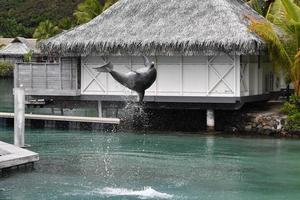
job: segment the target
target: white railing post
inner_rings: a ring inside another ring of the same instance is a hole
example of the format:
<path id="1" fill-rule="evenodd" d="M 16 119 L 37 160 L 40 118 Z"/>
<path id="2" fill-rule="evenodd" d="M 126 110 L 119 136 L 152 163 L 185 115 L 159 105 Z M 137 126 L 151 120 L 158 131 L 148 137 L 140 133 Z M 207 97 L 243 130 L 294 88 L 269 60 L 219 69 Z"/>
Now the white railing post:
<path id="1" fill-rule="evenodd" d="M 17 63 L 15 63 L 14 74 L 14 88 L 17 88 L 19 84 L 19 64 Z"/>
<path id="2" fill-rule="evenodd" d="M 214 131 L 215 129 L 215 114 L 213 109 L 208 109 L 207 112 L 207 130 L 210 131 Z"/>
<path id="3" fill-rule="evenodd" d="M 98 101 L 98 117 L 101 117 L 99 118 L 103 117 L 102 105 L 102 101 Z"/>
<path id="4" fill-rule="evenodd" d="M 21 84 L 20 87 L 14 88 L 14 144 L 19 147 L 24 147 L 25 145 L 24 135 L 25 129 L 25 91 Z"/>

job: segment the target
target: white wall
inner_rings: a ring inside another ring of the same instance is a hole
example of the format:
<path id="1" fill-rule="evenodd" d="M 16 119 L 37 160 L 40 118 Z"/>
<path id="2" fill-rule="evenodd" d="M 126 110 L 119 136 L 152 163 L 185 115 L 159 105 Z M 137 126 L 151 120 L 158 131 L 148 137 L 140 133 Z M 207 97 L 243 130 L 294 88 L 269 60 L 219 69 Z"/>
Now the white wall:
<path id="1" fill-rule="evenodd" d="M 189 56 L 191 57 L 175 56 L 169 57 L 165 56 L 149 57 L 150 60 L 155 62 L 158 74 L 155 83 L 146 91 L 146 95 L 153 96 L 202 96 L 225 97 L 240 96 L 239 81 L 239 56 L 231 56 L 224 54 L 213 57 L 203 56 Z M 101 66 L 104 62 L 102 58 L 98 56 L 88 56 L 82 58 L 81 78 L 82 82 L 81 87 L 81 91 L 82 95 L 124 95 L 135 94 L 135 93 L 124 87 L 114 80 L 110 74 L 97 72 L 93 68 Z M 113 64 L 116 71 L 127 73 L 132 69 L 137 69 L 144 66 L 142 57 L 123 57 L 110 57 L 108 58 Z"/>
<path id="2" fill-rule="evenodd" d="M 268 93 L 274 91 L 280 91 L 282 85 L 281 84 L 281 79 L 284 79 L 283 74 L 278 73 L 280 72 L 275 72 L 272 64 L 267 55 L 263 55 L 265 56 L 261 56 L 260 60 L 260 64 L 263 72 L 263 87 L 262 92 L 264 93 Z"/>
<path id="3" fill-rule="evenodd" d="M 256 95 L 264 94 L 273 91 L 279 91 L 281 86 L 281 81 L 277 74 L 274 71 L 272 64 L 269 59 L 267 55 L 263 55 L 259 56 L 241 56 L 241 96 Z"/>

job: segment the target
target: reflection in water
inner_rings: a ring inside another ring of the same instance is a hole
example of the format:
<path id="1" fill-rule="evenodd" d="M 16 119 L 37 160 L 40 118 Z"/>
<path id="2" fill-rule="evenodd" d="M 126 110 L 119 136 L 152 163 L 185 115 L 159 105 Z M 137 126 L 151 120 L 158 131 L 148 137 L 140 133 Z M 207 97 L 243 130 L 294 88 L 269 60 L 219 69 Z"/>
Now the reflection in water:
<path id="1" fill-rule="evenodd" d="M 0 112 L 13 112 L 14 110 L 13 89 L 13 79 L 11 78 L 4 79 L 0 78 Z"/>
<path id="2" fill-rule="evenodd" d="M 208 155 L 212 155 L 213 154 L 214 142 L 214 137 L 207 137 L 206 140 L 206 151 Z"/>

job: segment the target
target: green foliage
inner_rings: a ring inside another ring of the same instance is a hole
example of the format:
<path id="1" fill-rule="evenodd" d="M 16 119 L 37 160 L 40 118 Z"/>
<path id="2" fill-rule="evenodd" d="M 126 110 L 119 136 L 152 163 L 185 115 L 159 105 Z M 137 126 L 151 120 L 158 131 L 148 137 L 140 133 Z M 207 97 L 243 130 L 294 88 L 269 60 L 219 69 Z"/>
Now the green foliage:
<path id="1" fill-rule="evenodd" d="M 23 57 L 24 62 L 31 62 L 33 54 L 33 51 L 29 51 L 28 53 L 24 55 L 24 59 Z"/>
<path id="2" fill-rule="evenodd" d="M 256 11 L 260 14 L 263 15 L 264 11 L 265 3 L 265 1 L 261 0 L 248 0 L 247 3 Z"/>
<path id="3" fill-rule="evenodd" d="M 30 36 L 30 34 L 31 30 L 27 28 L 20 23 L 17 22 L 16 19 L 12 18 L 8 18 L 2 17 L 0 15 L 0 34 L 4 37 L 12 37 L 21 36 L 19 35 L 26 37 Z"/>
<path id="4" fill-rule="evenodd" d="M 299 96 L 300 94 L 300 64 L 297 52 L 299 51 L 300 45 L 300 7 L 298 6 L 299 0 L 274 0 L 269 6 L 267 14 L 266 12 L 266 17 L 269 21 L 264 21 L 250 18 L 252 22 L 249 28 L 265 39 L 268 45 L 269 54 L 272 61 L 277 69 L 282 69 L 276 71 L 282 71 L 286 74 L 286 79 L 293 83 L 295 90 L 295 94 Z M 280 28 L 280 31 L 275 29 L 275 25 Z"/>
<path id="5" fill-rule="evenodd" d="M 103 10 L 106 10 L 107 9 L 118 1 L 119 0 L 105 0 L 105 2 Z"/>
<path id="6" fill-rule="evenodd" d="M 103 5 L 99 0 L 85 0 L 85 1 L 79 4 L 73 15 L 76 19 L 77 24 L 82 24 L 88 22 L 99 15 L 108 8 L 118 1 L 119 0 L 105 0 Z"/>
<path id="7" fill-rule="evenodd" d="M 297 113 L 293 115 L 290 115 L 287 120 L 286 125 L 287 126 L 285 126 L 287 130 L 292 131 L 300 131 L 300 112 Z"/>
<path id="8" fill-rule="evenodd" d="M 33 35 L 33 37 L 39 40 L 43 39 L 47 39 L 59 33 L 60 31 L 59 27 L 57 26 L 55 26 L 48 20 L 45 21 L 40 23 L 36 30 L 35 31 Z"/>
<path id="9" fill-rule="evenodd" d="M 43 0 L 0 0 L 0 35 L 4 37 L 15 37 L 20 36 L 29 38 L 33 37 L 35 31 L 41 22 L 45 22 L 47 20 L 51 21 L 53 25 L 58 27 L 60 31 L 70 29 L 75 25 L 84 23 L 92 19 L 102 13 L 106 9 L 118 1 L 116 0 L 53 0 L 49 1 Z M 77 10 L 74 12 L 75 8 Z M 88 2 L 84 3 L 81 2 Z"/>
<path id="10" fill-rule="evenodd" d="M 289 115 L 293 115 L 297 113 L 298 113 L 298 109 L 296 105 L 289 102 L 286 102 L 281 110 L 282 113 Z"/>
<path id="11" fill-rule="evenodd" d="M 11 63 L 7 62 L 0 62 L 0 77 L 5 77 L 9 75 L 12 71 L 14 68 L 14 67 Z"/>
<path id="12" fill-rule="evenodd" d="M 78 24 L 82 24 L 87 22 L 94 18 L 103 12 L 103 5 L 97 0 L 85 0 L 85 1 L 81 3 L 78 5 L 76 10 L 73 15 L 74 15 L 76 19 Z"/>
<path id="13" fill-rule="evenodd" d="M 283 107 L 281 111 L 285 114 L 289 115 L 288 116 L 285 126 L 286 129 L 290 131 L 300 131 L 300 97 L 294 95 L 290 98 L 290 102 L 286 102 Z"/>
<path id="14" fill-rule="evenodd" d="M 0 0 L 0 35 L 4 37 L 14 37 L 21 36 L 31 38 L 35 30 L 41 21 L 49 20 L 56 23 L 53 24 L 57 25 L 60 20 L 66 17 L 71 19 L 73 23 L 72 15 L 75 8 L 82 0 L 53 0 L 49 1 L 43 0 Z"/>
<path id="15" fill-rule="evenodd" d="M 60 20 L 59 21 L 57 27 L 58 25 L 59 29 L 63 30 L 67 30 L 73 27 L 74 23 L 71 17 L 66 17 Z"/>

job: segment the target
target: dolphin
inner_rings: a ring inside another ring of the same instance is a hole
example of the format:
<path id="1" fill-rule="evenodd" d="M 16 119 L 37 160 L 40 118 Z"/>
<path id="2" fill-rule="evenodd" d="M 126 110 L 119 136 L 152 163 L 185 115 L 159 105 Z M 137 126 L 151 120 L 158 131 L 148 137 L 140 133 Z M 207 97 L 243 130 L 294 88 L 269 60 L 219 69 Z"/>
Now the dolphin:
<path id="1" fill-rule="evenodd" d="M 93 68 L 99 72 L 110 73 L 113 78 L 118 82 L 124 86 L 138 93 L 138 100 L 139 102 L 143 102 L 145 91 L 147 89 L 153 84 L 156 79 L 157 75 L 157 71 L 155 67 L 155 63 L 154 62 L 150 63 L 147 57 L 143 55 L 144 63 L 145 67 L 138 69 L 135 71 L 131 71 L 127 73 L 124 73 L 118 72 L 113 69 L 113 65 L 110 61 L 108 62 L 104 65 L 100 67 L 95 68 Z"/>

